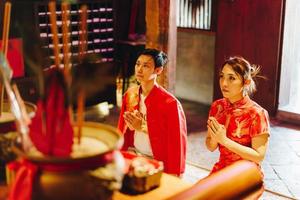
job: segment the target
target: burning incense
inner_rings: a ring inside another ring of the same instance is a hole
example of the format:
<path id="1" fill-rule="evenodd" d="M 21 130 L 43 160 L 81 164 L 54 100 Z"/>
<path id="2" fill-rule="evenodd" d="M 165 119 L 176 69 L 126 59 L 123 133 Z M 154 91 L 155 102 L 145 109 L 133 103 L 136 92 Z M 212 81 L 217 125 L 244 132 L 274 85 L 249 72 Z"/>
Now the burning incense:
<path id="1" fill-rule="evenodd" d="M 70 50 L 69 41 L 70 40 L 69 33 L 69 9 L 69 4 L 65 2 L 63 2 L 61 6 L 62 14 L 62 29 L 63 49 L 63 53 L 64 71 L 64 75 L 66 80 L 68 84 L 69 85 L 71 81 L 70 70 L 70 58 L 69 54 Z"/>
<path id="2" fill-rule="evenodd" d="M 8 44 L 9 33 L 10 19 L 11 8 L 11 4 L 10 2 L 6 2 L 5 4 L 4 17 L 3 25 L 2 42 L 2 51 L 5 57 L 7 56 Z"/>
<path id="3" fill-rule="evenodd" d="M 82 61 L 84 57 L 85 53 L 87 49 L 87 42 L 86 44 L 87 38 L 87 7 L 86 5 L 82 5 L 80 9 L 81 13 L 80 11 L 80 34 L 79 51 L 79 61 Z"/>
<path id="4" fill-rule="evenodd" d="M 9 34 L 10 18 L 11 8 L 11 4 L 10 2 L 6 2 L 5 4 L 4 17 L 3 25 L 2 42 L 2 50 L 4 57 L 7 57 L 8 45 Z M 1 116 L 3 111 L 3 107 L 4 91 L 4 86 L 1 82 L 0 84 L 0 118 Z"/>
<path id="5" fill-rule="evenodd" d="M 23 114 L 24 121 L 27 125 L 30 124 L 31 120 L 26 110 L 26 107 L 24 102 L 23 99 L 22 99 L 17 86 L 18 85 L 14 84 L 12 86 L 13 93 L 14 92 L 16 97 L 16 101 L 18 102 L 20 109 L 22 116 Z"/>
<path id="6" fill-rule="evenodd" d="M 82 128 L 84 120 L 84 114 L 85 98 L 85 92 L 81 89 L 79 92 L 77 99 L 77 124 L 78 130 L 77 134 L 78 140 L 78 144 L 80 144 L 82 133 Z"/>
<path id="7" fill-rule="evenodd" d="M 14 116 L 16 120 L 16 127 L 18 131 L 21 135 L 23 148 L 26 152 L 27 151 L 32 147 L 32 144 L 29 135 L 29 130 L 28 125 L 26 121 L 26 117 L 24 117 L 24 113 L 22 113 L 20 105 L 14 92 L 10 84 L 10 82 L 12 75 L 12 71 L 10 66 L 8 62 L 7 63 L 7 59 L 1 52 L 0 55 L 0 72 L 1 78 L 5 87 L 8 98 L 10 103 L 11 109 L 11 111 Z"/>
<path id="8" fill-rule="evenodd" d="M 64 76 L 67 83 L 68 88 L 70 87 L 72 79 L 72 77 L 70 73 L 71 68 L 70 61 L 70 54 L 69 56 L 70 51 L 70 47 L 69 43 L 70 39 L 69 29 L 70 17 L 70 7 L 68 3 L 64 2 L 61 4 L 62 16 L 62 29 L 63 49 L 63 55 L 64 69 L 63 67 L 64 72 Z M 72 125 L 73 123 L 73 113 L 72 106 L 70 106 L 69 109 L 70 117 Z"/>
<path id="9" fill-rule="evenodd" d="M 86 5 L 82 5 L 80 9 L 80 32 L 79 53 L 79 62 L 81 63 L 83 60 L 87 46 L 86 40 L 87 38 L 87 7 Z M 80 143 L 82 132 L 82 127 L 84 119 L 84 115 L 85 97 L 85 91 L 81 88 L 78 94 L 77 99 L 77 118 L 78 132 L 77 134 L 78 140 L 79 145 Z"/>
<path id="10" fill-rule="evenodd" d="M 49 2 L 48 6 L 50 13 L 50 18 L 51 28 L 53 44 L 54 58 L 55 63 L 56 67 L 59 67 L 60 65 L 60 58 L 59 56 L 60 52 L 58 36 L 57 24 L 56 13 L 56 5 L 55 1 L 50 1 L 52 2 Z"/>

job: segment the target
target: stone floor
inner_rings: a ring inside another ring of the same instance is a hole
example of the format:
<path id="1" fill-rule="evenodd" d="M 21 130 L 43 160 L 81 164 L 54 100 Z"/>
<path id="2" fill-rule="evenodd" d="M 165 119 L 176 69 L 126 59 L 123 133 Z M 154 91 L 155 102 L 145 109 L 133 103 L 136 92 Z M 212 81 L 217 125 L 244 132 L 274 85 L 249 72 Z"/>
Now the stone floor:
<path id="1" fill-rule="evenodd" d="M 267 192 L 265 192 L 261 199 L 300 199 L 300 126 L 296 126 L 284 123 L 281 123 L 275 120 L 271 120 L 271 135 L 267 153 L 264 162 L 261 164 L 264 171 L 265 177 L 264 181 Z M 218 150 L 212 153 L 206 149 L 204 139 L 205 141 L 206 130 L 202 131 L 193 131 L 188 134 L 188 151 L 187 155 L 188 165 L 189 166 L 187 171 L 193 171 L 193 173 L 187 172 L 184 178 L 190 182 L 194 182 L 206 175 L 205 170 L 209 170 L 218 159 Z M 207 115 L 206 108 L 201 108 L 203 105 L 187 101 L 182 101 L 182 103 L 186 113 L 188 123 L 193 130 L 194 123 L 190 116 L 203 118 L 203 116 Z M 205 127 L 205 124 L 200 125 Z"/>
<path id="2" fill-rule="evenodd" d="M 262 165 L 265 176 L 265 183 L 266 191 L 261 198 L 262 200 L 291 199 L 300 199 L 300 127 L 279 123 L 272 119 L 270 141 L 267 153 L 264 161 Z M 187 117 L 188 135 L 187 170 L 183 177 L 184 180 L 194 183 L 198 180 L 206 176 L 218 158 L 218 152 L 209 152 L 206 148 L 204 144 L 207 114 L 209 109 L 207 106 L 192 102 L 181 100 Z M 110 110 L 110 116 L 103 118 L 99 113 L 95 113 L 95 109 L 87 110 L 86 115 L 86 120 L 101 121 L 116 126 L 119 112 L 119 109 L 114 108 Z"/>
<path id="3" fill-rule="evenodd" d="M 299 153 L 299 145 L 297 150 L 292 149 L 297 146 L 296 141 L 289 142 L 294 136 L 289 136 L 285 137 L 279 134 L 284 133 L 288 134 L 294 131 L 287 128 L 272 127 L 269 148 L 265 159 L 262 165 L 265 176 L 265 185 L 267 192 L 264 193 L 261 199 L 271 200 L 272 199 L 300 199 L 299 190 L 300 192 L 300 179 L 299 164 L 300 160 Z M 213 165 L 218 159 L 218 152 L 216 151 L 212 153 L 206 149 L 204 141 L 205 139 L 205 132 L 194 133 L 189 134 L 188 138 L 187 169 L 183 177 L 186 181 L 194 183 L 198 180 L 206 176 Z M 300 138 L 300 133 L 298 130 L 297 134 Z M 298 144 L 300 141 L 298 138 Z"/>

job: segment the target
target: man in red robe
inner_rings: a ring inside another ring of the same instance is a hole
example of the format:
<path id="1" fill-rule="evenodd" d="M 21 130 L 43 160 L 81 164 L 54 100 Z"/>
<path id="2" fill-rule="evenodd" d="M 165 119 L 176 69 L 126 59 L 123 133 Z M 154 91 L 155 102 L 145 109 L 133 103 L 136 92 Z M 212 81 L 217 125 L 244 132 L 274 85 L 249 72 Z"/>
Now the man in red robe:
<path id="1" fill-rule="evenodd" d="M 152 157 L 163 162 L 165 172 L 179 176 L 183 173 L 185 169 L 186 149 L 187 133 L 185 116 L 181 104 L 173 95 L 157 84 L 156 79 L 163 69 L 168 60 L 166 54 L 155 49 L 145 49 L 138 58 L 135 67 L 135 76 L 140 85 L 128 89 L 124 96 L 119 120 L 118 127 L 124 135 L 124 139 L 123 150 L 133 149 L 134 151 L 146 156 Z"/>

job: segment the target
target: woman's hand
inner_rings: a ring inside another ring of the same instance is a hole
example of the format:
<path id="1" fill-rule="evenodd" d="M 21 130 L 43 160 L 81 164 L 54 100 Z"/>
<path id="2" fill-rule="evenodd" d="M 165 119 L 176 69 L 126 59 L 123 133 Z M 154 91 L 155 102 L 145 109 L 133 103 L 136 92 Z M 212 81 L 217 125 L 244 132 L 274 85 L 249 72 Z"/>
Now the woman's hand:
<path id="1" fill-rule="evenodd" d="M 226 135 L 226 131 L 225 127 L 221 124 L 219 124 L 215 118 L 211 117 L 210 117 L 207 124 L 208 130 L 208 134 L 211 138 L 231 151 L 245 159 L 255 162 L 259 164 L 263 159 L 264 158 L 268 142 L 269 134 L 270 133 L 261 134 L 252 138 L 252 146 L 248 147 L 238 143 L 233 140 L 229 139 Z"/>
<path id="2" fill-rule="evenodd" d="M 138 131 L 142 129 L 142 115 L 139 111 L 135 110 L 132 112 L 128 111 L 123 113 L 125 114 L 123 116 L 126 123 L 130 130 L 138 130 Z"/>
<path id="3" fill-rule="evenodd" d="M 226 134 L 226 130 L 225 126 L 219 123 L 214 117 L 210 117 L 208 120 L 207 126 L 208 130 L 208 133 L 212 139 L 216 141 L 220 144 L 224 145 L 224 144 L 228 138 L 227 138 Z"/>

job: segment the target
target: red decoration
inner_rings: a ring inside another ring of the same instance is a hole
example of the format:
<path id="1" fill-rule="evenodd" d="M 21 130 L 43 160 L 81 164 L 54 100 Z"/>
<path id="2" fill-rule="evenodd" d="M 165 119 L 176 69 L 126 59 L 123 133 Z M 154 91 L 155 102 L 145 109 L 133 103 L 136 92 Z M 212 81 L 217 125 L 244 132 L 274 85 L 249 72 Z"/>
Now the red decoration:
<path id="1" fill-rule="evenodd" d="M 66 91 L 63 77 L 62 73 L 56 68 L 52 68 L 48 73 L 48 78 L 46 94 L 45 99 L 38 100 L 36 114 L 32 121 L 30 125 L 30 136 L 36 148 L 44 154 L 54 156 L 60 156 L 64 157 L 69 156 L 72 150 L 73 138 L 73 129 L 71 125 L 70 116 L 69 112 L 66 97 Z"/>
<path id="2" fill-rule="evenodd" d="M 23 43 L 22 39 L 18 38 L 13 38 L 15 39 L 9 39 L 8 45 L 7 58 L 11 67 L 13 71 L 13 78 L 22 77 L 24 76 L 24 67 L 23 48 Z M 0 39 L 0 46 L 2 49 L 2 42 Z"/>

